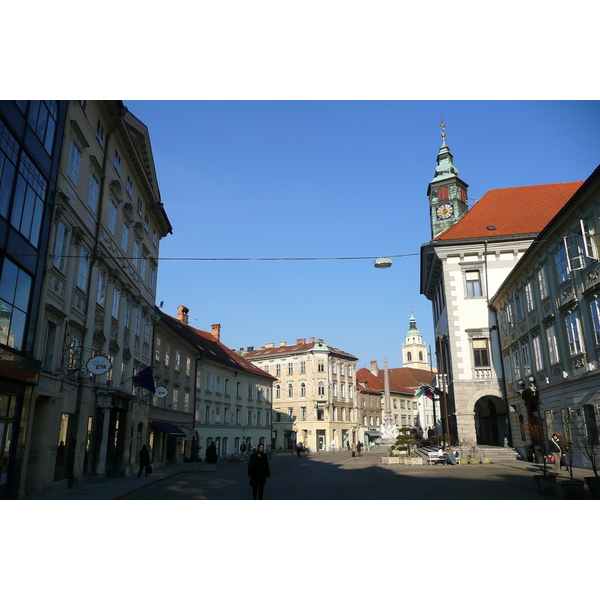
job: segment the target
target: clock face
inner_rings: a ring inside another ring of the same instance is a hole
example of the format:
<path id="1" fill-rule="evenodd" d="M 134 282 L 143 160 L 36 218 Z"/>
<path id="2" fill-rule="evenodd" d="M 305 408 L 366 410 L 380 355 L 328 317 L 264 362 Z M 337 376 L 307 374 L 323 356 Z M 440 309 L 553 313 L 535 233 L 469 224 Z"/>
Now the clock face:
<path id="1" fill-rule="evenodd" d="M 446 203 L 438 206 L 436 212 L 438 220 L 443 220 L 451 218 L 454 213 L 453 205 Z"/>

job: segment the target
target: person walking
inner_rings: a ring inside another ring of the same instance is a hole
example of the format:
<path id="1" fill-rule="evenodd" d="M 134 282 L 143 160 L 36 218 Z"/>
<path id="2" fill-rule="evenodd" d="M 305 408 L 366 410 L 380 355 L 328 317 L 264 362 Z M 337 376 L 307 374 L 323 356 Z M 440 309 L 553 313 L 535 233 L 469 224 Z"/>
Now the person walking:
<path id="1" fill-rule="evenodd" d="M 355 457 L 356 453 L 356 443 L 354 442 L 353 441 L 351 447 L 352 453 L 352 457 Z"/>
<path id="2" fill-rule="evenodd" d="M 551 454 L 554 460 L 555 472 L 556 474 L 560 474 L 561 468 L 561 460 L 565 453 L 565 449 L 557 433 L 553 433 L 549 441 L 549 446 Z"/>
<path id="3" fill-rule="evenodd" d="M 557 433 L 558 440 L 562 445 L 564 451 L 561 457 L 561 461 L 560 465 L 562 470 L 563 465 L 568 472 L 569 469 L 567 462 L 566 455 L 570 449 L 567 439 L 561 434 Z"/>
<path id="4" fill-rule="evenodd" d="M 357 450 L 358 456 L 361 456 L 362 447 L 363 447 L 362 443 L 359 441 L 358 440 L 357 446 Z"/>
<path id="5" fill-rule="evenodd" d="M 248 465 L 248 475 L 250 479 L 249 483 L 252 487 L 253 500 L 262 500 L 267 477 L 270 477 L 270 472 L 267 455 L 264 451 L 264 446 L 261 442 L 256 450 L 250 457 Z"/>
<path id="6" fill-rule="evenodd" d="M 146 471 L 146 477 L 150 476 L 149 475 L 150 469 L 150 458 L 149 451 L 145 445 L 143 445 L 140 454 L 140 465 L 138 473 L 138 478 L 140 478 L 144 467 Z"/>

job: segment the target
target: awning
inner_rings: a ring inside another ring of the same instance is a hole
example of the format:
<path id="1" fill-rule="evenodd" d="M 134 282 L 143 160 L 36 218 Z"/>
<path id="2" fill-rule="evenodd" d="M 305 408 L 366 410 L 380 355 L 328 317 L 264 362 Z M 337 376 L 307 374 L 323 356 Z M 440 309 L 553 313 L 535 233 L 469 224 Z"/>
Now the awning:
<path id="1" fill-rule="evenodd" d="M 151 422 L 152 427 L 156 430 L 175 436 L 181 436 L 185 437 L 186 433 L 174 425 L 170 423 L 164 422 Z"/>
<path id="2" fill-rule="evenodd" d="M 366 431 L 365 434 L 373 438 L 381 437 L 381 432 L 377 431 Z"/>

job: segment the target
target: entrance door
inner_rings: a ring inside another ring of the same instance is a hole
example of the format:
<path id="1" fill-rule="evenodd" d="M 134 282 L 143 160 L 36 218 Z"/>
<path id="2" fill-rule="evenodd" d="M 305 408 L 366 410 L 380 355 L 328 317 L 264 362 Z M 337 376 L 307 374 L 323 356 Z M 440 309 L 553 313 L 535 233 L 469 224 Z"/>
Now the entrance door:
<path id="1" fill-rule="evenodd" d="M 325 430 L 317 430 L 317 450 L 325 450 L 326 448 L 326 434 Z"/>

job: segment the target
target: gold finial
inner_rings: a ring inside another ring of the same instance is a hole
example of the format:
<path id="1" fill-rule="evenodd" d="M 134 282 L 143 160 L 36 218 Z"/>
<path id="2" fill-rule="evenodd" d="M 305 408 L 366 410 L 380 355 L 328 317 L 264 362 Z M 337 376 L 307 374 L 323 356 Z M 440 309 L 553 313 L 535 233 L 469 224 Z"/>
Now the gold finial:
<path id="1" fill-rule="evenodd" d="M 442 114 L 440 126 L 442 129 L 441 135 L 442 139 L 442 140 L 445 144 L 445 139 L 446 135 L 445 130 L 445 125 L 443 121 L 443 116 Z"/>

